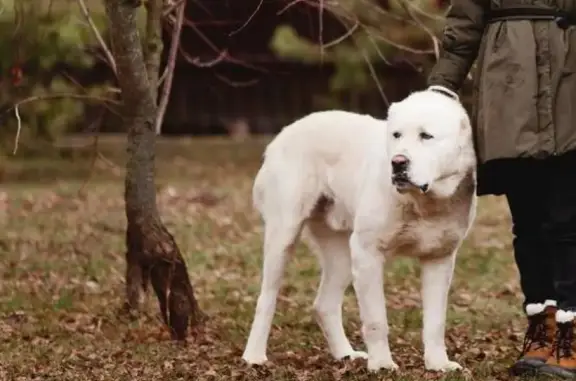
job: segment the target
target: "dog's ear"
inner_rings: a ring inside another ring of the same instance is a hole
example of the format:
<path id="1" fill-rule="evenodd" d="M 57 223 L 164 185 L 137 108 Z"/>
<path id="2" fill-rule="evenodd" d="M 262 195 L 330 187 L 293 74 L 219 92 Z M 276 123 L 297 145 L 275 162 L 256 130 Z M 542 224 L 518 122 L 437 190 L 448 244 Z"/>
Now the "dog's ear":
<path id="1" fill-rule="evenodd" d="M 465 131 L 471 131 L 471 121 L 466 112 L 464 112 L 461 118 L 460 125 L 461 129 Z"/>
<path id="2" fill-rule="evenodd" d="M 389 119 L 392 114 L 393 116 L 394 111 L 397 107 L 397 102 L 392 102 L 391 104 L 390 102 L 387 112 L 387 118 Z"/>

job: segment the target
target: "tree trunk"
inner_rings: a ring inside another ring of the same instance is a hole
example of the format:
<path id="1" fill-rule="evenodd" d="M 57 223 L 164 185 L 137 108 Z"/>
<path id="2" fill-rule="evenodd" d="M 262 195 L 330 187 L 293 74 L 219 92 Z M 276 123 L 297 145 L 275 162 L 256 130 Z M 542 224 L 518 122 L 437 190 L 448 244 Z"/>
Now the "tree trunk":
<path id="1" fill-rule="evenodd" d="M 144 51 L 144 55 L 148 77 L 152 93 L 154 103 L 158 104 L 157 99 L 159 83 L 159 77 L 161 54 L 163 49 L 162 32 L 162 6 L 163 0 L 148 0 L 146 3 L 147 16 L 146 23 L 146 34 Z"/>
<path id="2" fill-rule="evenodd" d="M 121 89 L 123 104 L 122 116 L 128 132 L 128 152 L 129 156 L 126 168 L 125 193 L 125 201 L 127 221 L 127 236 L 126 307 L 131 311 L 135 311 L 139 308 L 141 287 L 145 289 L 149 279 L 157 296 L 162 316 L 171 329 L 172 338 L 185 341 L 189 320 L 194 324 L 199 323 L 203 316 L 197 304 L 188 275 L 185 262 L 173 237 L 164 226 L 157 209 L 154 176 L 154 160 L 156 137 L 154 128 L 157 109 L 155 91 L 149 78 L 136 23 L 136 9 L 141 3 L 137 0 L 105 0 L 106 12 L 109 20 L 113 55 L 116 61 L 119 85 Z"/>

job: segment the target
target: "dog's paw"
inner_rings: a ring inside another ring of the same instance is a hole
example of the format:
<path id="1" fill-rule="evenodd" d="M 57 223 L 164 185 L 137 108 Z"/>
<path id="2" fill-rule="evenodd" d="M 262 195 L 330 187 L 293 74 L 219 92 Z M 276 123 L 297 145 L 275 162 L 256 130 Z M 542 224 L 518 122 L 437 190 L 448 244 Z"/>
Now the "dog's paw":
<path id="1" fill-rule="evenodd" d="M 242 358 L 247 364 L 252 365 L 262 365 L 268 361 L 267 356 L 265 355 L 259 355 L 243 354 Z"/>
<path id="2" fill-rule="evenodd" d="M 382 369 L 390 370 L 393 371 L 399 369 L 398 365 L 390 358 L 380 358 L 376 359 L 372 357 L 371 359 L 369 356 L 367 366 L 369 371 L 374 372 L 376 372 Z"/>
<path id="3" fill-rule="evenodd" d="M 366 360 L 368 359 L 368 355 L 366 352 L 360 351 L 353 351 L 351 352 L 346 354 L 339 359 L 344 360 L 349 360 L 362 359 Z"/>
<path id="4" fill-rule="evenodd" d="M 452 361 L 436 362 L 432 362 L 430 361 L 425 364 L 427 370 L 432 371 L 436 371 L 445 372 L 452 371 L 461 370 L 463 369 L 461 365 L 456 362 Z"/>

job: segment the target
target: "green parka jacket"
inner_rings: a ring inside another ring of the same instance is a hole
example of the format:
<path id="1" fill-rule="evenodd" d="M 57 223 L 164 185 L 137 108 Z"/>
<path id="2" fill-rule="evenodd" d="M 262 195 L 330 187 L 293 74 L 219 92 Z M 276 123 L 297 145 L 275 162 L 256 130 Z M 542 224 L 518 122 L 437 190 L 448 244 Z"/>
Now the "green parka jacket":
<path id="1" fill-rule="evenodd" d="M 452 0 L 443 35 L 441 55 L 428 80 L 429 85 L 440 85 L 458 92 L 475 59 L 478 59 L 478 69 L 474 82 L 474 104 L 472 115 L 476 148 L 479 164 L 498 159 L 525 157 L 543 158 L 563 154 L 576 148 L 576 26 L 564 27 L 552 19 L 544 20 L 527 19 L 521 16 L 516 19 L 490 20 L 494 10 L 533 7 L 540 9 L 558 9 L 566 13 L 567 19 L 576 18 L 576 0 Z"/>

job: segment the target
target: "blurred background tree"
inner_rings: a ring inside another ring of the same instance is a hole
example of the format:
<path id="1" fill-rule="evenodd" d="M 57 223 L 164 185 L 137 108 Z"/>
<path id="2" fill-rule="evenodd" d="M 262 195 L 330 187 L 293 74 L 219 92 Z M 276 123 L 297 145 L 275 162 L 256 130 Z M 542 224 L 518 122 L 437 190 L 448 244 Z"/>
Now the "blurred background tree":
<path id="1" fill-rule="evenodd" d="M 21 0 L 3 1 L 3 10 L 0 16 L 0 71 L 2 78 L 0 85 L 0 103 L 3 109 L 11 107 L 15 102 L 30 97 L 42 98 L 48 94 L 61 93 L 95 95 L 105 90 L 100 86 L 83 88 L 68 78 L 65 71 L 90 67 L 94 64 L 94 57 L 87 49 L 91 37 L 88 30 L 80 26 L 80 20 L 65 8 L 48 1 Z M 40 151 L 45 154 L 48 143 L 52 143 L 57 136 L 78 123 L 84 111 L 85 103 L 68 98 L 33 101 L 21 106 L 19 112 L 22 121 L 19 151 L 23 154 L 30 154 Z M 2 115 L 3 127 L 0 131 L 0 153 L 12 152 L 17 126 L 17 121 L 13 112 Z"/>
<path id="2" fill-rule="evenodd" d="M 23 103 L 19 108 L 19 114 L 21 118 L 21 130 L 18 153 L 22 155 L 29 155 L 57 153 L 52 147 L 56 138 L 66 132 L 98 127 L 85 119 L 88 102 L 70 97 L 52 97 L 56 94 L 80 95 L 85 98 L 106 96 L 110 89 L 107 82 L 83 85 L 80 73 L 93 67 L 99 59 L 94 50 L 95 40 L 93 35 L 74 0 L 3 0 L 0 11 L 0 110 L 4 110 L 0 132 L 0 155 L 12 152 L 17 128 L 17 120 L 12 106 L 25 99 L 34 98 L 33 101 Z M 92 0 L 88 2 L 98 10 L 90 14 L 101 31 L 105 24 L 101 1 Z"/>
<path id="3" fill-rule="evenodd" d="M 343 92 L 361 93 L 379 85 L 374 68 L 374 63 L 383 61 L 392 64 L 400 62 L 413 62 L 416 70 L 426 73 L 438 52 L 438 39 L 444 24 L 444 16 L 448 5 L 448 1 L 431 0 L 301 0 L 319 11 L 332 12 L 349 31 L 336 41 L 313 41 L 302 38 L 292 27 L 279 25 L 271 42 L 271 48 L 281 57 L 310 63 L 315 62 L 332 62 L 335 66 L 335 71 L 330 84 L 335 97 Z M 335 102 L 332 106 L 338 106 Z"/>
<path id="4" fill-rule="evenodd" d="M 54 142 L 65 133 L 99 129 L 99 110 L 114 109 L 114 103 L 90 102 L 72 97 L 53 98 L 52 94 L 71 94 L 76 96 L 114 99 L 118 94 L 110 68 L 106 67 L 105 58 L 76 0 L 4 0 L 0 6 L 0 106 L 2 125 L 0 132 L 0 155 L 13 152 L 17 123 L 12 105 L 34 96 L 35 101 L 27 102 L 19 107 L 22 124 L 19 148 L 19 155 L 58 154 L 64 150 L 54 148 Z M 334 65 L 330 72 L 329 93 L 313 94 L 315 109 L 337 107 L 353 109 L 368 97 L 380 106 L 387 104 L 387 93 L 381 88 L 388 83 L 381 63 L 410 65 L 416 76 L 425 77 L 437 53 L 438 41 L 448 4 L 447 0 L 281 0 L 280 8 L 301 7 L 310 8 L 310 17 L 320 19 L 321 13 L 334 15 L 347 31 L 336 39 L 325 41 L 304 38 L 290 25 L 278 24 L 268 43 L 271 50 L 281 60 L 317 65 L 322 62 Z M 201 13 L 192 18 L 187 28 L 200 35 L 213 26 L 206 26 L 202 33 L 195 29 L 205 25 L 251 19 L 245 15 Z M 94 23 L 107 41 L 106 24 L 102 0 L 85 0 Z M 232 106 L 231 92 L 220 89 L 210 102 L 219 97 L 227 98 L 206 113 L 222 113 Z M 189 64 L 181 67 L 183 78 L 194 70 L 197 76 L 213 76 L 223 65 L 206 68 L 196 68 Z M 174 107 L 184 110 L 196 94 L 192 90 L 173 95 Z M 182 110 L 182 130 L 190 133 L 199 127 Z M 110 120 L 108 110 L 102 128 L 109 132 L 121 131 L 120 124 Z M 269 105 L 259 98 L 253 115 L 271 113 Z M 202 0 L 198 2 L 188 2 L 189 6 L 205 7 L 216 0 Z M 251 97 L 250 88 L 242 88 L 238 99 Z M 144 29 L 145 13 L 141 7 L 139 27 Z M 232 48 L 236 32 L 226 33 Z M 216 91 L 213 83 L 198 92 Z M 195 78 L 186 88 L 199 88 Z M 373 95 L 375 88 L 379 91 L 382 102 Z M 171 109 L 169 116 L 178 116 L 178 110 Z M 282 97 L 281 108 L 290 108 Z M 252 12 L 253 5 L 246 5 L 246 12 Z M 249 23 L 265 22 L 257 17 Z M 271 89 L 263 88 L 262 93 L 273 93 Z M 247 114 L 246 106 L 237 109 Z M 197 42 L 191 50 L 194 59 L 194 47 L 199 48 Z M 250 34 L 250 24 L 244 33 Z M 227 46 L 217 47 L 224 52 Z"/>

